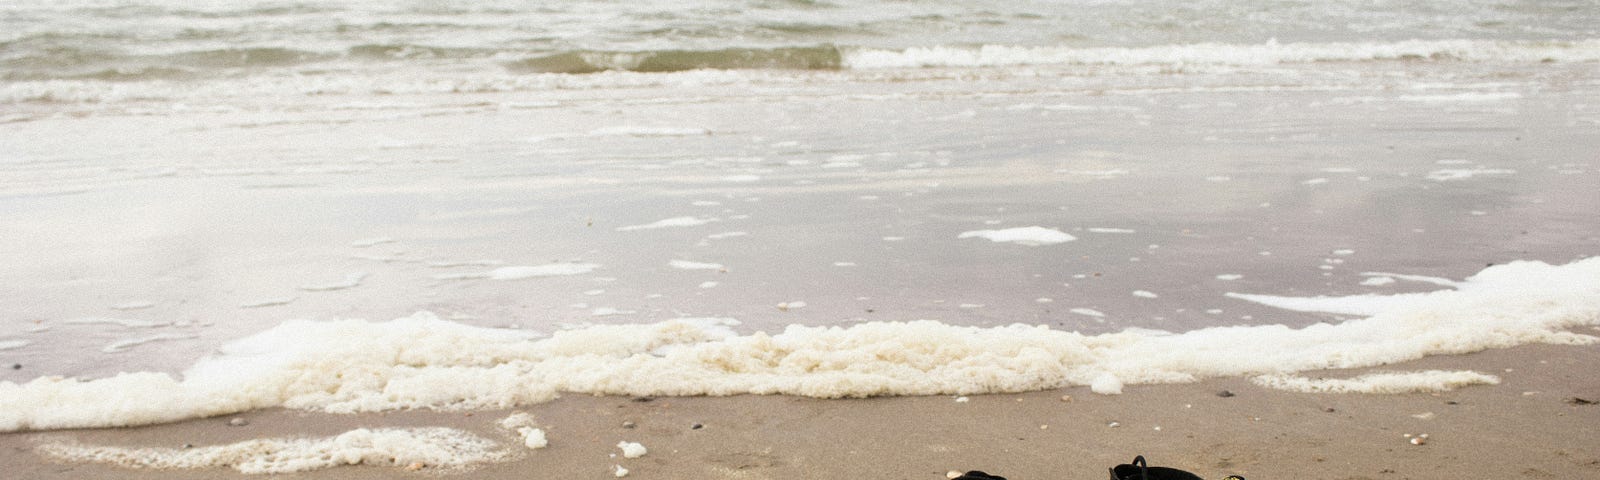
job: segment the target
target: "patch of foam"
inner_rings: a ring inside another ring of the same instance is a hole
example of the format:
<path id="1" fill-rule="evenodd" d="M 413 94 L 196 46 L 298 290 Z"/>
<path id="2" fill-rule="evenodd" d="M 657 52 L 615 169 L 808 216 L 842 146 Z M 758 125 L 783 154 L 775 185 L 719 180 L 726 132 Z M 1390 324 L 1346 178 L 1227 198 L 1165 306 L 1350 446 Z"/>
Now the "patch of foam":
<path id="1" fill-rule="evenodd" d="M 545 432 L 536 426 L 535 418 L 530 414 L 523 412 L 516 412 L 497 422 L 502 428 L 515 432 L 521 439 L 524 446 L 530 449 L 539 449 L 547 447 L 549 443 Z"/>
<path id="2" fill-rule="evenodd" d="M 957 239 L 976 238 L 981 238 L 1000 243 L 1014 243 L 1029 246 L 1038 246 L 1058 244 L 1076 240 L 1076 237 L 1058 230 L 1036 226 L 996 230 L 982 230 L 963 232 L 958 235 Z"/>
<path id="3" fill-rule="evenodd" d="M 433 261 L 427 262 L 427 266 L 431 268 L 451 268 L 467 266 L 478 266 L 482 267 L 503 265 L 505 263 L 500 260 L 472 260 L 468 261 Z"/>
<path id="4" fill-rule="evenodd" d="M 510 266 L 498 268 L 487 272 L 433 275 L 433 279 L 446 280 L 473 279 L 488 279 L 505 281 L 544 277 L 580 275 L 590 273 L 601 266 L 597 264 L 583 263 L 555 263 L 546 265 L 532 266 Z"/>
<path id="5" fill-rule="evenodd" d="M 394 243 L 397 241 L 390 237 L 375 237 L 377 238 L 372 238 L 357 240 L 350 243 L 350 246 L 354 248 L 366 248 L 389 243 Z"/>
<path id="6" fill-rule="evenodd" d="M 1388 277 L 1392 279 L 1426 283 L 1453 288 L 1458 287 L 1460 283 L 1446 278 L 1417 275 L 1399 274 L 1380 272 L 1362 272 L 1361 275 L 1371 277 Z"/>
<path id="7" fill-rule="evenodd" d="M 1098 394 L 1109 395 L 1121 394 L 1124 386 L 1124 384 L 1118 376 L 1109 372 L 1098 374 L 1090 384 L 1091 391 Z"/>
<path id="8" fill-rule="evenodd" d="M 612 307 L 598 307 L 591 310 L 591 316 L 605 316 L 628 315 L 637 313 L 636 311 L 628 310 L 624 310 Z"/>
<path id="9" fill-rule="evenodd" d="M 363 280 L 370 275 L 365 272 L 354 272 L 347 275 L 342 281 L 322 284 L 313 284 L 303 285 L 297 288 L 306 291 L 332 291 L 353 288 L 360 285 Z"/>
<path id="10" fill-rule="evenodd" d="M 1365 316 L 1369 316 L 1401 306 L 1407 305 L 1429 294 L 1425 293 L 1417 293 L 1386 295 L 1369 294 L 1337 297 L 1293 297 L 1227 292 L 1225 296 L 1292 311 Z"/>
<path id="11" fill-rule="evenodd" d="M 1428 179 L 1441 182 L 1468 179 L 1478 176 L 1491 175 L 1509 175 L 1517 173 L 1516 170 L 1508 169 L 1479 168 L 1461 169 L 1442 169 L 1432 171 L 1426 175 Z"/>
<path id="12" fill-rule="evenodd" d="M 239 308 L 261 308 L 266 307 L 287 305 L 298 299 L 295 297 L 282 297 L 280 298 L 274 298 L 259 300 L 242 304 L 239 305 Z"/>
<path id="13" fill-rule="evenodd" d="M 1397 98 L 1401 101 L 1435 103 L 1478 102 L 1490 102 L 1519 99 L 1523 97 L 1520 93 L 1513 92 L 1464 92 L 1453 94 L 1423 95 L 1402 95 Z"/>
<path id="14" fill-rule="evenodd" d="M 740 237 L 750 235 L 746 232 L 740 231 L 732 231 L 730 232 L 725 232 L 707 235 L 705 238 L 713 240 L 719 240 L 729 238 Z"/>
<path id="15" fill-rule="evenodd" d="M 1449 290 L 1399 296 L 1403 301 L 1360 301 L 1369 317 L 1293 328 L 1282 325 L 1227 326 L 1172 333 L 1133 329 L 1096 335 L 1019 324 L 984 328 L 949 325 L 933 321 L 871 322 L 826 327 L 790 326 L 778 333 L 736 334 L 727 319 L 677 319 L 648 324 L 588 326 L 539 338 L 528 332 L 467 326 L 424 313 L 386 322 L 348 321 L 294 321 L 227 344 L 177 377 L 162 373 L 128 373 L 92 381 L 45 376 L 23 384 L 0 382 L 0 431 L 140 425 L 277 407 L 344 413 L 416 408 L 455 409 L 502 409 L 550 400 L 560 393 L 631 396 L 783 394 L 828 398 L 898 395 L 955 395 L 1033 391 L 1099 383 L 1110 392 L 1108 374 L 1123 384 L 1192 382 L 1211 377 L 1251 376 L 1386 365 L 1434 355 L 1450 355 L 1536 343 L 1579 345 L 1600 343 L 1600 338 L 1573 331 L 1600 324 L 1600 261 L 1599 257 L 1557 266 L 1536 262 L 1515 262 L 1486 268 Z M 1250 355 L 1237 355 L 1238 345 L 1251 345 Z"/>
<path id="16" fill-rule="evenodd" d="M 1070 312 L 1075 314 L 1099 318 L 1105 317 L 1104 313 L 1093 309 L 1087 308 L 1074 308 L 1069 310 Z"/>
<path id="17" fill-rule="evenodd" d="M 1086 48 L 1039 46 L 984 45 L 977 47 L 942 46 L 908 48 L 903 50 L 853 49 L 843 51 L 842 66 L 851 69 L 1043 65 L 1264 65 L 1334 61 L 1373 61 L 1441 58 L 1476 61 L 1539 63 L 1548 61 L 1585 62 L 1600 60 L 1600 40 L 1532 42 L 1478 40 L 1407 40 L 1395 42 L 1353 42 L 1230 44 L 1210 43 L 1178 44 L 1123 48 L 1116 47 Z"/>
<path id="18" fill-rule="evenodd" d="M 106 317 L 81 317 L 64 320 L 63 323 L 84 325 L 95 324 L 113 324 L 131 328 L 146 328 L 170 325 L 166 322 L 159 322 L 143 320 L 126 319 Z"/>
<path id="19" fill-rule="evenodd" d="M 111 309 L 122 311 L 146 309 L 154 307 L 156 305 L 153 301 L 141 300 L 135 300 L 121 303 L 112 306 Z"/>
<path id="20" fill-rule="evenodd" d="M 1376 373 L 1345 379 L 1310 378 L 1289 374 L 1273 374 L 1254 377 L 1252 381 L 1258 385 L 1281 390 L 1308 393 L 1366 393 L 1389 394 L 1442 392 L 1475 385 L 1497 385 L 1501 380 L 1495 376 L 1472 371 L 1451 371 L 1429 370 L 1430 371 Z"/>
<path id="21" fill-rule="evenodd" d="M 616 231 L 632 231 L 679 227 L 699 226 L 718 221 L 716 218 L 703 218 L 687 216 L 669 218 L 646 224 L 634 225 L 616 228 Z"/>
<path id="22" fill-rule="evenodd" d="M 5 340 L 0 342 L 0 351 L 16 349 L 24 347 L 32 343 L 28 340 Z"/>
<path id="23" fill-rule="evenodd" d="M 591 136 L 624 136 L 647 137 L 673 137 L 710 135 L 711 131 L 705 128 L 691 127 L 661 127 L 639 126 L 617 126 L 597 129 L 590 132 Z"/>
<path id="24" fill-rule="evenodd" d="M 698 285 L 698 288 L 705 289 L 715 288 L 720 283 L 714 281 L 706 281 Z"/>
<path id="25" fill-rule="evenodd" d="M 648 450 L 641 443 L 624 441 L 618 443 L 617 447 L 621 450 L 625 458 L 638 458 L 647 454 Z"/>
<path id="26" fill-rule="evenodd" d="M 1136 233 L 1135 230 L 1118 228 L 1092 227 L 1085 230 L 1094 233 L 1117 234 L 1129 234 Z"/>
<path id="27" fill-rule="evenodd" d="M 1384 286 L 1396 283 L 1396 278 L 1385 276 L 1373 276 L 1375 277 L 1370 277 L 1360 282 L 1360 285 L 1367 286 Z"/>
<path id="28" fill-rule="evenodd" d="M 688 270 L 719 270 L 725 268 L 723 264 L 698 262 L 682 260 L 672 260 L 668 264 L 673 268 Z"/>
<path id="29" fill-rule="evenodd" d="M 1243 278 L 1243 275 L 1235 274 L 1220 274 L 1215 276 L 1216 280 L 1231 281 L 1238 280 Z"/>
<path id="30" fill-rule="evenodd" d="M 1143 290 L 1137 290 L 1132 292 L 1132 296 L 1143 298 L 1158 298 L 1158 295 L 1152 292 Z"/>
<path id="31" fill-rule="evenodd" d="M 137 469 L 193 469 L 227 467 L 248 474 L 279 474 L 310 471 L 345 465 L 380 465 L 404 467 L 419 463 L 428 468 L 458 469 L 476 464 L 510 459 L 512 455 L 496 443 L 461 430 L 433 427 L 402 429 L 357 429 L 329 438 L 277 438 L 249 440 L 230 444 L 179 449 L 167 448 L 140 448 L 86 445 L 62 442 L 46 443 L 35 448 L 39 454 L 65 461 L 102 463 Z"/>
<path id="32" fill-rule="evenodd" d="M 115 353 L 122 352 L 139 345 L 161 341 L 193 339 L 199 335 L 191 334 L 164 333 L 140 337 L 120 340 L 107 345 L 100 350 L 105 353 Z"/>

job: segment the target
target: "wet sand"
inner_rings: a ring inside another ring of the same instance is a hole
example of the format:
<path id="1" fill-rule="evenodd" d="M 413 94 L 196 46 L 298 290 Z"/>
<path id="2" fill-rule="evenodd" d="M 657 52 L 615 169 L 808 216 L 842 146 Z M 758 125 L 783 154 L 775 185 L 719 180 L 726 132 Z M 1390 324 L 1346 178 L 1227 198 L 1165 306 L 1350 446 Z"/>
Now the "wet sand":
<path id="1" fill-rule="evenodd" d="M 263 437 L 328 436 L 356 428 L 443 426 L 466 430 L 506 444 L 520 458 L 463 470 L 362 465 L 275 476 L 271 478 L 611 478 L 616 464 L 630 470 L 629 478 L 842 478 L 941 479 L 949 470 L 981 470 L 1015 479 L 1101 479 L 1105 468 L 1143 453 L 1155 464 L 1187 469 L 1209 479 L 1237 473 L 1252 479 L 1588 478 L 1600 474 L 1600 456 L 1590 446 L 1600 442 L 1600 405 L 1583 405 L 1572 399 L 1600 400 L 1600 379 L 1589 372 L 1600 357 L 1600 347 L 1527 346 L 1460 356 L 1428 358 L 1396 367 L 1408 369 L 1469 369 L 1500 374 L 1504 383 L 1435 394 L 1359 395 L 1289 393 L 1265 389 L 1238 378 L 1174 385 L 1130 386 L 1119 396 L 1096 395 L 1085 387 L 1021 394 L 971 396 L 964 403 L 948 396 L 824 400 L 781 396 L 646 398 L 571 396 L 517 410 L 532 413 L 551 441 L 545 449 L 526 450 L 494 423 L 510 412 L 450 413 L 415 411 L 360 415 L 335 415 L 273 410 L 139 428 L 0 434 L 0 459 L 11 478 L 262 478 L 221 468 L 162 471 L 54 461 L 32 453 L 35 445 L 67 439 L 88 444 L 140 447 L 206 446 Z M 650 452 L 641 458 L 623 459 L 615 445 L 620 441 L 642 442 Z M 1405 435 L 1429 434 L 1426 444 L 1413 446 Z M 1362 372 L 1319 372 L 1338 378 Z M 228 425 L 233 418 L 247 419 L 247 426 Z"/>

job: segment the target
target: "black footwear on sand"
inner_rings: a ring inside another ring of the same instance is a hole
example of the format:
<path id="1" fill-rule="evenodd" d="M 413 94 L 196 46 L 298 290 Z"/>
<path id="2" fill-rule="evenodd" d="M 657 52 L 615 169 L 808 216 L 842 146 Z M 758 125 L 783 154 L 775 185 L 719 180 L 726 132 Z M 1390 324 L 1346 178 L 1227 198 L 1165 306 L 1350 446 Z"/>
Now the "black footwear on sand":
<path id="1" fill-rule="evenodd" d="M 1204 480 L 1200 477 L 1186 471 L 1165 467 L 1149 467 L 1142 455 L 1136 457 L 1132 463 L 1118 465 L 1110 469 L 1110 480 Z M 1233 476 L 1225 480 L 1245 480 L 1241 477 Z"/>

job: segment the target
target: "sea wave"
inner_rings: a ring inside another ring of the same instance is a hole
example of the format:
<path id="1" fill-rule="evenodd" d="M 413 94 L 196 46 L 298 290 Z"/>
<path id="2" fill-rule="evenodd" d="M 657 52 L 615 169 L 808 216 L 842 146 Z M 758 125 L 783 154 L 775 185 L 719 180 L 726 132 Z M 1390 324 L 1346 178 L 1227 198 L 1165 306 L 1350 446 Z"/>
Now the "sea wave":
<path id="1" fill-rule="evenodd" d="M 402 43 L 360 44 L 333 51 L 275 46 L 243 47 L 146 54 L 20 40 L 0 45 L 0 80 L 31 81 L 86 79 L 115 81 L 200 78 L 252 71 L 292 71 L 338 61 L 337 68 L 354 72 L 372 64 L 422 70 L 445 70 L 460 66 L 495 69 L 512 74 L 588 74 L 612 71 L 654 73 L 705 70 L 857 70 L 1039 66 L 1251 66 L 1332 62 L 1457 62 L 1518 64 L 1600 62 L 1600 39 L 1569 41 L 1417 40 L 1394 42 L 1229 44 L 1208 43 L 1123 47 L 985 45 L 977 46 L 942 45 L 894 49 L 829 44 L 775 47 L 744 47 L 706 50 L 670 49 L 628 51 L 583 50 L 543 51 L 511 48 L 451 47 Z"/>
<path id="2" fill-rule="evenodd" d="M 44 377 L 22 384 L 0 381 L 0 431 L 140 425 L 278 407 L 345 413 L 408 409 L 499 409 L 547 401 L 564 392 L 603 395 L 668 396 L 782 394 L 824 398 L 1017 392 L 1086 385 L 1098 393 L 1120 393 L 1123 385 L 1191 382 L 1212 377 L 1282 375 L 1311 370 L 1372 367 L 1424 358 L 1536 343 L 1595 344 L 1600 338 L 1572 331 L 1600 323 L 1600 256 L 1563 265 L 1521 261 L 1489 267 L 1452 288 L 1376 303 L 1368 295 L 1344 300 L 1374 309 L 1368 317 L 1296 328 L 1280 325 L 1216 327 L 1176 333 L 1139 329 L 1095 335 L 1022 324 L 988 328 L 951 325 L 935 321 L 871 322 L 842 327 L 792 325 L 780 333 L 737 333 L 734 319 L 678 319 L 650 324 L 589 326 L 541 337 L 530 332 L 467 326 L 423 313 L 391 321 L 294 321 L 230 343 L 177 378 L 165 373 L 138 372 L 91 380 Z M 1337 300 L 1320 299 L 1315 309 L 1324 310 Z"/>
<path id="3" fill-rule="evenodd" d="M 1395 42 L 1278 43 L 1246 44 L 1207 43 L 1130 47 L 1080 48 L 1076 47 L 987 45 L 975 47 L 939 46 L 902 49 L 847 49 L 841 66 L 856 69 L 1046 65 L 1263 65 L 1326 62 L 1403 61 L 1542 63 L 1600 62 L 1600 38 L 1577 41 L 1553 41 L 1533 42 L 1477 40 L 1414 40 Z"/>

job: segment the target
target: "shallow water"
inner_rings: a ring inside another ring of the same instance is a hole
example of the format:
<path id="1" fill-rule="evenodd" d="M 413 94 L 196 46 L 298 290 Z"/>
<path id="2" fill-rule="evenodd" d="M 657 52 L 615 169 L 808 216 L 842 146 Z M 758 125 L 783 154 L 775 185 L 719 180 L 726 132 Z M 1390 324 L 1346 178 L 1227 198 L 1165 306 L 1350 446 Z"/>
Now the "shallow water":
<path id="1" fill-rule="evenodd" d="M 694 3 L 655 12 L 595 1 L 535 12 L 483 5 L 461 11 L 346 3 L 130 7 L 54 2 L 11 5 L 0 80 L 0 308 L 0 364 L 0 380 L 21 383 L 43 375 L 103 377 L 122 371 L 178 371 L 224 343 L 294 319 L 393 319 L 424 310 L 465 324 L 549 332 L 591 324 L 653 323 L 680 317 L 736 317 L 739 332 L 778 332 L 787 324 L 834 325 L 930 319 L 952 325 L 1040 324 L 1093 335 L 1134 327 L 1181 332 L 1224 325 L 1307 325 L 1356 317 L 1280 310 L 1228 296 L 1229 292 L 1301 297 L 1418 292 L 1444 288 L 1403 274 L 1460 280 L 1490 265 L 1522 259 L 1560 264 L 1595 255 L 1600 236 L 1600 88 L 1596 9 L 1588 3 L 1476 3 L 1448 13 L 1399 1 L 1374 10 L 1332 2 L 1282 9 L 1271 4 L 1108 2 L 1073 8 L 1051 4 L 762 4 L 735 12 Z M 962 237 L 962 233 L 1036 226 L 1066 234 L 1074 240 L 1033 246 Z M 527 60 L 576 52 L 604 57 L 570 73 L 539 73 Z M 836 64 L 796 64 L 780 58 L 796 47 L 837 52 Z M 699 51 L 660 73 L 624 60 Z"/>

